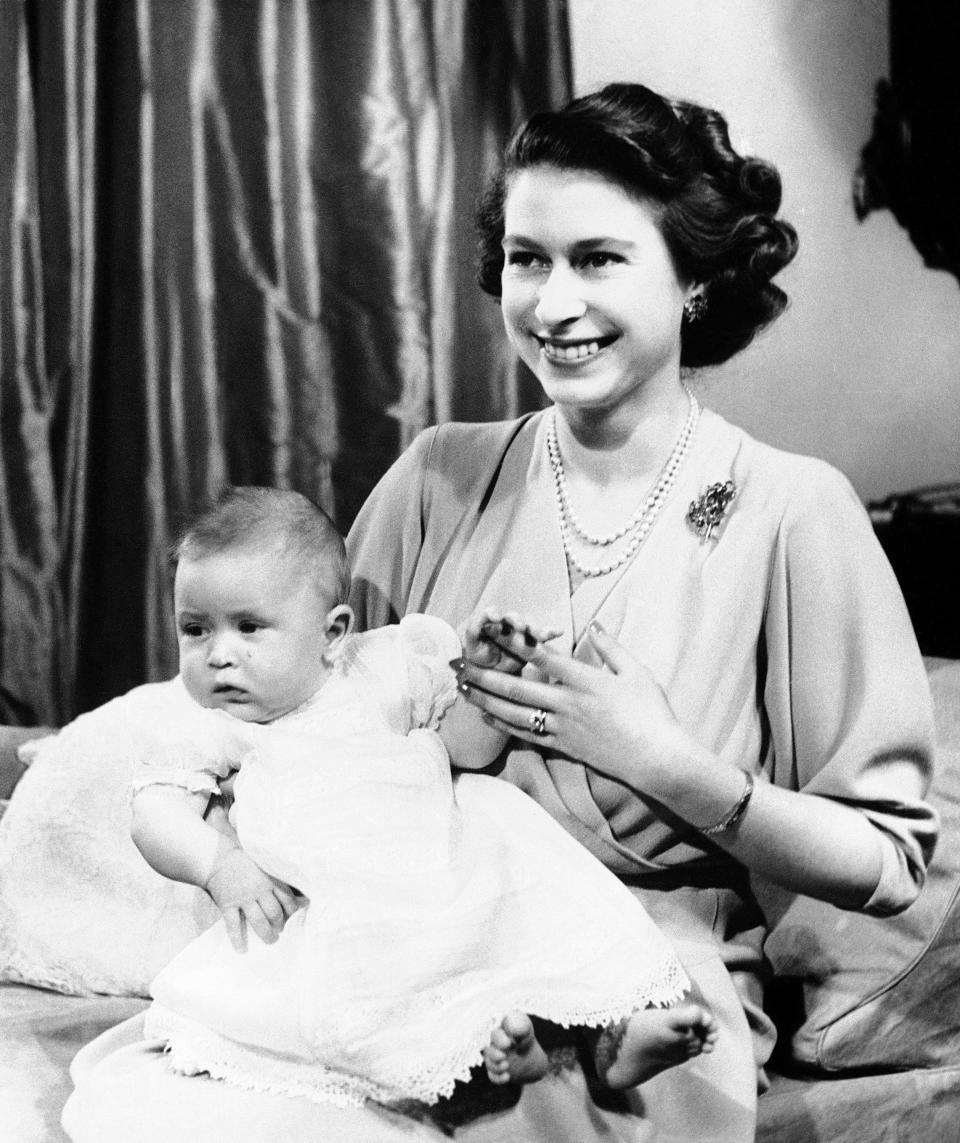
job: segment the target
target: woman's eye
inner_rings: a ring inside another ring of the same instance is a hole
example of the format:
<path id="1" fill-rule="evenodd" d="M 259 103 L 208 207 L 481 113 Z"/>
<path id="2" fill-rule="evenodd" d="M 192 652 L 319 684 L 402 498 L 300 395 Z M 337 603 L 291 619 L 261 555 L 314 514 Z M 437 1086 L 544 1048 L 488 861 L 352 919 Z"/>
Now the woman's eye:
<path id="1" fill-rule="evenodd" d="M 537 268 L 544 265 L 544 259 L 538 255 L 528 251 L 518 250 L 507 252 L 505 262 L 507 266 L 522 270 L 527 269 Z"/>
<path id="2" fill-rule="evenodd" d="M 587 270 L 603 269 L 622 261 L 621 257 L 608 251 L 595 251 L 584 256 L 581 263 Z"/>
<path id="3" fill-rule="evenodd" d="M 203 633 L 203 628 L 200 624 L 194 623 L 191 623 L 181 626 L 181 634 L 188 638 L 193 639 L 201 637 Z"/>

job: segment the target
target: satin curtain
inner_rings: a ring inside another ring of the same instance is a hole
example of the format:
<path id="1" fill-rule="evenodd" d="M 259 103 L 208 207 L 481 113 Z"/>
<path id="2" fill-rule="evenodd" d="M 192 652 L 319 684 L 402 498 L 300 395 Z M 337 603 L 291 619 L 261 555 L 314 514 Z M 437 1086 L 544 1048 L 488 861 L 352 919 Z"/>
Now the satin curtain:
<path id="1" fill-rule="evenodd" d="M 497 306 L 474 286 L 473 203 L 513 124 L 532 109 L 555 104 L 569 94 L 570 65 L 564 0 L 0 0 L 0 441 L 0 720 L 55 723 L 144 681 L 167 677 L 177 669 L 166 550 L 186 511 L 226 481 L 294 487 L 316 497 L 346 529 L 374 481 L 418 430 L 437 421 L 495 419 L 534 407 L 539 396 L 504 346 Z"/>

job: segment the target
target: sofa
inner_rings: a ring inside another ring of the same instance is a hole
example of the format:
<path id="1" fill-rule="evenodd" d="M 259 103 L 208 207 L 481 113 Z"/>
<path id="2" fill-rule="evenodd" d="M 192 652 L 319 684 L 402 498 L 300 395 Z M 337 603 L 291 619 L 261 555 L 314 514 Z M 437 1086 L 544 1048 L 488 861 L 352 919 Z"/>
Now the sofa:
<path id="1" fill-rule="evenodd" d="M 781 1037 L 769 1072 L 770 1088 L 759 1099 L 757 1143 L 939 1143 L 960 1137 L 960 660 L 926 659 L 939 735 L 936 775 L 929 795 L 941 816 L 942 834 L 923 892 L 915 903 L 899 917 L 882 919 L 847 913 L 805 898 L 790 898 L 778 906 L 766 947 L 772 971 L 766 997 Z M 66 1143 L 59 1116 L 71 1088 L 68 1066 L 75 1053 L 96 1035 L 145 1007 L 147 984 L 160 965 L 213 918 L 212 906 L 198 890 L 164 881 L 140 862 L 126 831 L 127 775 L 115 764 L 72 758 L 67 731 L 53 736 L 37 728 L 0 727 L 0 891 L 0 1137 L 7 1143 Z"/>

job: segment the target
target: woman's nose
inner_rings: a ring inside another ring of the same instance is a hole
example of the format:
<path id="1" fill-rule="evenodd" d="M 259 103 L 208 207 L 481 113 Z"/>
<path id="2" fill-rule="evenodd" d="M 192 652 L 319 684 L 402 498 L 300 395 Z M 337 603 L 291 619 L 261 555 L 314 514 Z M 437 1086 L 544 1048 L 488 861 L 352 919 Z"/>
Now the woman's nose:
<path id="1" fill-rule="evenodd" d="M 554 265 L 540 289 L 535 311 L 536 318 L 544 327 L 551 327 L 574 321 L 583 316 L 586 311 L 586 304 L 582 296 L 579 280 L 569 267 Z"/>

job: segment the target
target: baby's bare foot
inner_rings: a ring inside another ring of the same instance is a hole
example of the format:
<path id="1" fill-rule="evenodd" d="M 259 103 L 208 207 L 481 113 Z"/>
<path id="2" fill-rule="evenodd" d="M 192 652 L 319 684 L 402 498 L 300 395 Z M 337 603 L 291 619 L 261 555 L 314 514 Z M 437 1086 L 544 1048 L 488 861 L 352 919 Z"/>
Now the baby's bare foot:
<path id="1" fill-rule="evenodd" d="M 515 1083 L 520 1084 L 535 1082 L 546 1074 L 548 1063 L 547 1056 L 536 1037 L 531 1019 L 523 1013 L 512 1013 L 505 1018 L 492 1034 L 490 1044 L 484 1049 L 483 1056 L 486 1069 L 490 1081 L 495 1084 Z"/>
<path id="2" fill-rule="evenodd" d="M 701 1003 L 691 1002 L 668 1008 L 648 1008 L 635 1013 L 629 1018 L 602 1030 L 596 1040 L 595 1059 L 598 1075 L 610 1088 L 621 1089 L 644 1082 L 660 1072 L 713 1049 L 718 1033 L 718 1025 L 710 1010 Z"/>

